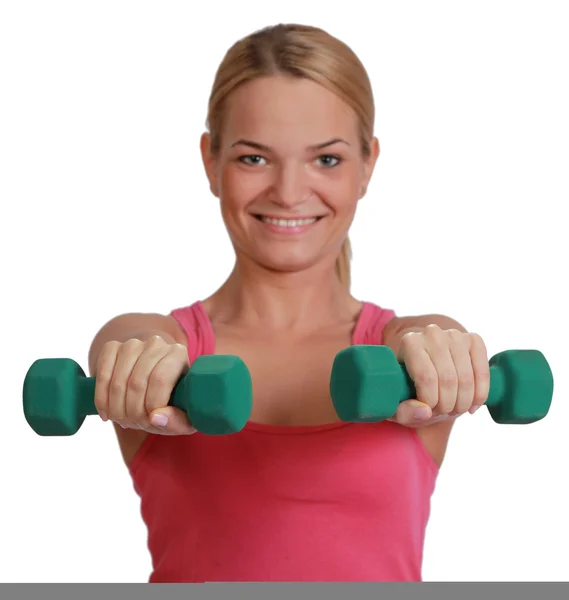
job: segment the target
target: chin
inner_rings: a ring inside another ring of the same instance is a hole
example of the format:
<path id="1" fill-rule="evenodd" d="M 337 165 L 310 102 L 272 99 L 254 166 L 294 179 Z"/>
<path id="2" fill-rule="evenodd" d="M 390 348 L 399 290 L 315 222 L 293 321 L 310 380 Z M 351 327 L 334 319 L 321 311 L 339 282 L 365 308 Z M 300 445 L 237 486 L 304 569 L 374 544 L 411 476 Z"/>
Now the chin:
<path id="1" fill-rule="evenodd" d="M 274 256 L 266 256 L 268 255 L 254 257 L 256 262 L 269 270 L 278 272 L 287 273 L 298 272 L 306 270 L 315 265 L 318 261 L 317 257 L 287 253 L 286 255 Z"/>

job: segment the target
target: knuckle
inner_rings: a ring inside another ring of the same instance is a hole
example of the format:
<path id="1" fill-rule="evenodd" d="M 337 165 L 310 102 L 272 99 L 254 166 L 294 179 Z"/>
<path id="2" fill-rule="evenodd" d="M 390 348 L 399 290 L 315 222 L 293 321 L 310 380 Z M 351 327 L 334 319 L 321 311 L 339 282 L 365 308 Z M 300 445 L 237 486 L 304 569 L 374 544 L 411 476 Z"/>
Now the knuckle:
<path id="1" fill-rule="evenodd" d="M 459 381 L 461 386 L 469 389 L 474 387 L 475 379 L 474 381 L 474 377 L 471 373 L 467 373 L 460 376 L 460 380 Z"/>
<path id="2" fill-rule="evenodd" d="M 486 345 L 483 339 L 480 335 L 475 333 L 471 333 L 470 336 L 471 343 L 472 347 L 476 348 L 485 355 L 486 355 L 487 350 Z"/>
<path id="3" fill-rule="evenodd" d="M 96 383 L 99 388 L 107 387 L 111 378 L 114 364 L 107 364 L 99 359 L 96 372 Z"/>
<path id="4" fill-rule="evenodd" d="M 401 347 L 407 349 L 415 347 L 419 341 L 419 334 L 416 332 L 408 332 L 401 337 L 400 344 Z"/>
<path id="5" fill-rule="evenodd" d="M 434 324 L 429 324 L 425 326 L 424 330 L 427 335 L 436 336 L 441 335 L 439 334 L 443 331 L 442 330 L 438 325 L 433 323 Z"/>
<path id="6" fill-rule="evenodd" d="M 115 340 L 111 340 L 106 342 L 105 342 L 102 347 L 101 352 L 107 352 L 116 350 L 121 344 L 117 341 Z"/>
<path id="7" fill-rule="evenodd" d="M 185 345 L 181 344 L 176 344 L 173 349 L 173 353 L 177 364 L 180 365 L 180 364 L 185 365 L 189 364 L 189 360 L 188 349 Z"/>
<path id="8" fill-rule="evenodd" d="M 102 347 L 97 357 L 96 364 L 97 377 L 100 377 L 102 374 L 107 373 L 112 370 L 118 350 L 119 343 L 115 342 L 106 342 Z"/>
<path id="9" fill-rule="evenodd" d="M 440 385 L 443 387 L 455 387 L 458 382 L 458 378 L 456 372 L 448 370 L 446 370 L 441 373 L 439 377 Z"/>
<path id="10" fill-rule="evenodd" d="M 150 347 L 161 346 L 165 344 L 165 342 L 161 336 L 157 334 L 152 336 L 146 341 L 145 346 Z"/>
<path id="11" fill-rule="evenodd" d="M 478 333 L 472 332 L 468 334 L 470 335 L 469 336 L 473 342 L 482 346 L 486 346 L 482 338 Z"/>
<path id="12" fill-rule="evenodd" d="M 448 331 L 447 329 L 447 334 L 450 338 L 451 340 L 455 342 L 459 342 L 463 340 L 464 338 L 464 333 L 457 329 L 449 329 Z"/>
<path id="13" fill-rule="evenodd" d="M 490 374 L 488 370 L 483 373 L 477 374 L 475 382 L 472 383 L 475 388 L 475 400 L 481 402 L 486 401 L 489 392 L 490 384 Z"/>
<path id="14" fill-rule="evenodd" d="M 436 374 L 430 371 L 423 370 L 416 374 L 415 381 L 424 386 L 431 386 L 435 384 L 437 380 Z"/>
<path id="15" fill-rule="evenodd" d="M 145 391 L 146 387 L 146 381 L 143 377 L 137 376 L 131 376 L 128 383 L 128 390 L 136 394 L 139 394 Z"/>
<path id="16" fill-rule="evenodd" d="M 475 394 L 474 398 L 472 405 L 483 406 L 486 402 L 488 398 L 488 397 L 485 393 L 484 395 L 480 394 Z"/>
<path id="17" fill-rule="evenodd" d="M 107 411 L 108 405 L 108 396 L 105 394 L 101 393 L 97 394 L 97 392 L 94 397 L 94 403 L 96 408 L 99 412 L 103 410 Z"/>
<path id="18" fill-rule="evenodd" d="M 123 382 L 118 379 L 114 379 L 110 382 L 109 387 L 111 394 L 115 395 L 119 395 L 123 394 L 125 390 L 125 386 Z"/>
<path id="19" fill-rule="evenodd" d="M 143 345 L 143 342 L 137 338 L 130 338 L 123 343 L 121 349 L 129 350 L 133 349 L 138 348 Z"/>
<path id="20" fill-rule="evenodd" d="M 153 387 L 159 390 L 159 391 L 163 391 L 172 385 L 169 376 L 164 371 L 156 370 L 151 376 Z"/>
<path id="21" fill-rule="evenodd" d="M 473 403 L 478 405 L 482 405 L 483 404 L 487 401 L 488 397 L 488 392 L 487 388 L 486 390 L 477 389 L 474 395 L 474 399 Z"/>

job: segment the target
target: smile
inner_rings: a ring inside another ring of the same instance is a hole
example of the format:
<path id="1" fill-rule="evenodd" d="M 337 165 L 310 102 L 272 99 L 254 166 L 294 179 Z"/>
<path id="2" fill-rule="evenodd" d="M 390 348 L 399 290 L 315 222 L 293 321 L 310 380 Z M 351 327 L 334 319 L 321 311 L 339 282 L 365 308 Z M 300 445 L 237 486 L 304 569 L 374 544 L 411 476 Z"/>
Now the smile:
<path id="1" fill-rule="evenodd" d="M 319 217 L 308 218 L 300 219 L 282 219 L 262 216 L 261 214 L 256 217 L 261 221 L 268 224 L 277 226 L 282 227 L 300 227 L 310 225 L 316 222 Z"/>
<path id="2" fill-rule="evenodd" d="M 264 230 L 278 236 L 296 236 L 312 231 L 325 216 L 318 216 L 302 218 L 281 218 L 273 216 L 259 215 L 253 215 L 257 221 L 261 224 Z"/>

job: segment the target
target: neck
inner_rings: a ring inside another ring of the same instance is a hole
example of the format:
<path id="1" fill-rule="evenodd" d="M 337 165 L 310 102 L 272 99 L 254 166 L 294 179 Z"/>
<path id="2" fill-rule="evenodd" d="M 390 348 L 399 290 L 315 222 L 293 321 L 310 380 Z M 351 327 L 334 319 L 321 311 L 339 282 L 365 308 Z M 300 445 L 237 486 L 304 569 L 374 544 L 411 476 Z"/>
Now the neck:
<path id="1" fill-rule="evenodd" d="M 228 324 L 237 324 L 249 328 L 260 328 L 264 330 L 294 332 L 313 331 L 333 323 L 353 320 L 361 308 L 360 304 L 341 283 L 336 273 L 334 264 L 318 264 L 299 272 L 281 272 L 271 271 L 245 258 L 238 258 L 232 272 L 221 288 L 203 303 L 213 322 Z"/>

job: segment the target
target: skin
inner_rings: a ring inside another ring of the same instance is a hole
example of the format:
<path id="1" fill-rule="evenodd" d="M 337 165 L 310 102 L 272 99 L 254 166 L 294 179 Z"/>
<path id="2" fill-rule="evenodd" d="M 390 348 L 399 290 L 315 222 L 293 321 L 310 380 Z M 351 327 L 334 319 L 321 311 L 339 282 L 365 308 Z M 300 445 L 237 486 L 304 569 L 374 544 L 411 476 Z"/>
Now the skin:
<path id="1" fill-rule="evenodd" d="M 199 144 L 211 192 L 218 198 L 223 221 L 235 249 L 235 267 L 221 287 L 203 302 L 214 328 L 217 354 L 239 354 L 252 374 L 254 397 L 252 421 L 277 425 L 308 425 L 338 421 L 328 392 L 333 357 L 351 342 L 351 335 L 362 306 L 342 285 L 335 274 L 335 260 L 373 173 L 379 153 L 378 139 L 371 139 L 371 156 L 365 160 L 361 153 L 357 119 L 354 111 L 333 93 L 311 81 L 280 76 L 255 80 L 233 91 L 226 104 L 219 156 L 210 152 L 210 134 L 204 133 Z M 173 317 L 162 315 L 122 315 L 105 326 L 93 341 L 89 358 L 91 372 L 97 376 L 96 404 L 102 419 L 114 421 L 125 463 L 130 464 L 148 433 L 175 435 L 195 433 L 185 414 L 166 406 L 170 383 L 187 371 L 187 339 Z M 488 394 L 489 372 L 485 346 L 481 338 L 444 314 L 394 318 L 384 329 L 384 344 L 392 347 L 415 381 L 418 398 L 402 403 L 392 421 L 415 428 L 436 465 L 442 464 L 454 419 L 484 403 Z M 255 215 L 288 218 L 320 217 L 313 227 L 300 235 L 278 235 Z M 168 425 L 157 426 L 156 415 L 168 416 Z M 422 419 L 414 411 L 423 408 Z M 313 147 L 338 140 L 318 149 Z"/>

